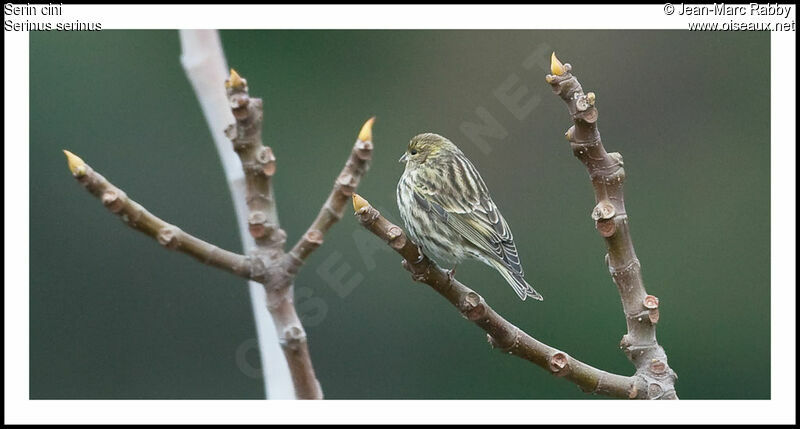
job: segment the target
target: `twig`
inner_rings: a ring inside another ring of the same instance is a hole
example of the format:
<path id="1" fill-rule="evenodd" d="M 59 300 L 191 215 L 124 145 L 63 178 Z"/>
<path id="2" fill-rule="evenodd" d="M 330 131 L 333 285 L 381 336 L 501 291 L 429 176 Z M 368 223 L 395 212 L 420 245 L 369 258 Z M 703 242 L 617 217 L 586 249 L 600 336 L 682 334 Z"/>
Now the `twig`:
<path id="1" fill-rule="evenodd" d="M 225 250 L 186 233 L 179 228 L 155 216 L 138 203 L 128 197 L 126 193 L 111 183 L 104 177 L 95 171 L 79 157 L 64 149 L 70 170 L 75 178 L 92 194 L 100 199 L 105 207 L 114 214 L 118 215 L 125 224 L 155 239 L 164 247 L 185 253 L 206 264 L 228 271 L 246 279 L 250 279 L 252 274 L 252 258 Z"/>
<path id="2" fill-rule="evenodd" d="M 490 307 L 481 296 L 451 276 L 420 252 L 418 246 L 408 239 L 403 230 L 386 219 L 364 199 L 356 194 L 353 198 L 355 214 L 361 224 L 375 235 L 387 242 L 389 246 L 403 257 L 403 266 L 412 273 L 412 279 L 427 284 L 451 303 L 464 317 L 477 325 L 487 333 L 490 344 L 494 347 L 529 361 L 557 376 L 562 377 L 578 385 L 583 391 L 621 398 L 645 398 L 647 394 L 647 385 L 643 378 L 635 376 L 630 377 L 613 374 L 597 369 L 574 358 L 537 340 L 506 320 Z"/>
<path id="3" fill-rule="evenodd" d="M 341 215 L 336 218 L 337 202 L 344 192 L 354 192 L 363 174 L 367 171 L 373 148 L 371 140 L 373 119 L 368 120 L 361 130 L 342 173 L 318 220 L 299 242 L 295 251 L 285 254 L 284 249 L 286 234 L 279 226 L 275 201 L 272 190 L 271 179 L 276 170 L 276 159 L 271 148 L 261 143 L 261 124 L 263 117 L 263 104 L 261 99 L 249 97 L 247 81 L 232 70 L 225 84 L 229 101 L 236 123 L 228 127 L 226 133 L 233 143 L 233 148 L 239 156 L 245 176 L 249 231 L 255 240 L 256 248 L 250 253 L 260 260 L 267 281 L 263 282 L 266 293 L 268 310 L 272 316 L 291 374 L 297 397 L 307 399 L 322 399 L 322 391 L 314 371 L 308 347 L 306 335 L 294 305 L 293 281 L 304 260 L 313 249 L 321 245 L 324 234 Z"/>
<path id="4" fill-rule="evenodd" d="M 281 263 L 286 234 L 279 226 L 270 177 L 276 172 L 276 160 L 272 150 L 261 143 L 261 125 L 263 117 L 263 104 L 261 99 L 252 99 L 249 95 L 246 81 L 231 69 L 230 77 L 225 83 L 228 97 L 236 123 L 229 126 L 226 133 L 232 142 L 234 151 L 238 154 L 245 174 L 246 200 L 249 211 L 248 220 L 250 234 L 255 240 L 256 247 L 251 253 L 262 261 L 263 273 L 270 273 L 269 280 L 263 283 L 267 297 L 267 306 L 273 319 L 291 374 L 297 397 L 307 399 L 322 399 L 322 391 L 314 371 L 308 347 L 306 334 L 295 308 L 293 300 L 293 280 L 295 272 L 290 272 L 287 265 Z"/>
<path id="5" fill-rule="evenodd" d="M 307 344 L 306 335 L 295 309 L 293 298 L 293 279 L 305 260 L 313 250 L 321 245 L 325 234 L 336 221 L 341 218 L 345 201 L 355 190 L 361 178 L 368 169 L 372 154 L 372 118 L 365 123 L 331 194 L 323 206 L 316 220 L 288 255 L 283 250 L 286 234 L 279 226 L 274 198 L 270 180 L 276 169 L 276 160 L 271 148 L 261 143 L 262 100 L 249 97 L 246 81 L 231 69 L 231 74 L 225 84 L 236 123 L 226 130 L 241 161 L 245 176 L 250 232 L 255 239 L 256 249 L 253 254 L 263 259 L 266 272 L 270 272 L 269 281 L 264 283 L 267 296 L 267 304 L 282 344 L 298 398 L 322 399 L 322 390 L 315 375 Z"/>
<path id="6" fill-rule="evenodd" d="M 345 166 L 335 182 L 334 187 L 315 220 L 304 235 L 296 244 L 289 254 L 291 258 L 290 263 L 294 265 L 302 264 L 308 257 L 322 242 L 322 238 L 334 223 L 342 218 L 346 206 L 358 185 L 361 178 L 369 166 L 373 149 L 371 131 L 375 118 L 373 117 L 366 122 L 359 134 L 358 139 Z"/>
<path id="7" fill-rule="evenodd" d="M 551 74 L 546 76 L 547 82 L 551 84 L 554 92 L 564 100 L 575 124 L 565 133 L 574 154 L 587 168 L 594 190 L 596 203 L 591 216 L 599 233 L 604 237 L 608 250 L 606 261 L 613 280 L 618 288 L 627 322 L 627 334 L 623 336 L 620 345 L 636 368 L 636 374 L 647 382 L 648 397 L 655 399 L 678 399 L 675 389 L 676 373 L 668 366 L 666 353 L 656 340 L 656 325 L 659 320 L 659 299 L 645 292 L 641 272 L 641 264 L 636 256 L 630 234 L 628 218 L 624 203 L 623 183 L 625 178 L 622 156 L 618 153 L 607 153 L 603 146 L 597 126 L 598 113 L 595 105 L 596 97 L 593 91 L 585 94 L 577 78 L 571 74 L 571 64 L 561 64 L 553 53 L 551 60 Z"/>

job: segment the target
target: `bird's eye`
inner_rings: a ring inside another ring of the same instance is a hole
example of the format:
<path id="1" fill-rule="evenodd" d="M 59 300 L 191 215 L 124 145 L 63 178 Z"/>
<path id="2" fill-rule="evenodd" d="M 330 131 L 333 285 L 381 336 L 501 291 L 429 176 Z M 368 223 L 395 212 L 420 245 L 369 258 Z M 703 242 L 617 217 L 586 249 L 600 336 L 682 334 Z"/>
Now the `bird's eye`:
<path id="1" fill-rule="evenodd" d="M 412 149 L 410 152 L 411 155 L 415 155 L 417 154 L 417 150 L 416 149 Z"/>

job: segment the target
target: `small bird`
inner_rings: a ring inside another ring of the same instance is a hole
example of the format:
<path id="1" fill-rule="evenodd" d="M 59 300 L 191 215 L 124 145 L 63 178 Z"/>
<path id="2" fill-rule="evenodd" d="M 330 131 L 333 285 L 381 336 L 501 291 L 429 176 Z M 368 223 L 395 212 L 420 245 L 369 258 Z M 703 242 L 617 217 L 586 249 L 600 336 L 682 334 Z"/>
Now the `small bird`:
<path id="1" fill-rule="evenodd" d="M 513 288 L 523 301 L 529 296 L 538 300 L 544 299 L 526 281 L 510 228 L 494 203 L 482 178 L 471 162 L 457 146 L 445 137 L 431 133 L 423 133 L 412 138 L 405 153 L 399 161 L 406 165 L 397 187 L 397 203 L 410 238 L 420 246 L 423 252 L 437 261 L 453 265 L 450 274 L 454 274 L 456 264 L 469 257 L 477 259 L 496 269 Z"/>

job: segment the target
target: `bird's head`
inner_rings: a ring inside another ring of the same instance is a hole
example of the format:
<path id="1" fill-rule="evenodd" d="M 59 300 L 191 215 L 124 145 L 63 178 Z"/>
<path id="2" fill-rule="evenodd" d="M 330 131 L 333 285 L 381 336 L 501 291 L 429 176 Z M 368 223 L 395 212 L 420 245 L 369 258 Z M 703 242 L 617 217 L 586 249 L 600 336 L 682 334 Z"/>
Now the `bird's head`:
<path id="1" fill-rule="evenodd" d="M 424 133 L 413 137 L 409 143 L 406 151 L 398 162 L 406 164 L 406 170 L 415 169 L 427 163 L 435 163 L 443 159 L 447 159 L 449 155 L 460 153 L 460 150 L 448 139 L 440 135 L 432 133 Z"/>

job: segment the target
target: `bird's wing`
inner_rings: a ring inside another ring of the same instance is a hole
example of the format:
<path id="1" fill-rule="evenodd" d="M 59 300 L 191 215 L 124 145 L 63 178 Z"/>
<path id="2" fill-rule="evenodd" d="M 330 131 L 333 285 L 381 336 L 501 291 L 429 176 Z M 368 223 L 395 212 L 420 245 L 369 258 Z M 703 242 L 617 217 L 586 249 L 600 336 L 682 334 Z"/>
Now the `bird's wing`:
<path id="1" fill-rule="evenodd" d="M 445 179 L 434 182 L 419 179 L 415 184 L 414 197 L 420 206 L 439 217 L 466 239 L 482 251 L 485 256 L 503 263 L 513 272 L 523 276 L 523 271 L 510 228 L 489 195 L 488 189 L 477 171 L 465 157 L 453 162 L 453 168 L 445 169 Z"/>

